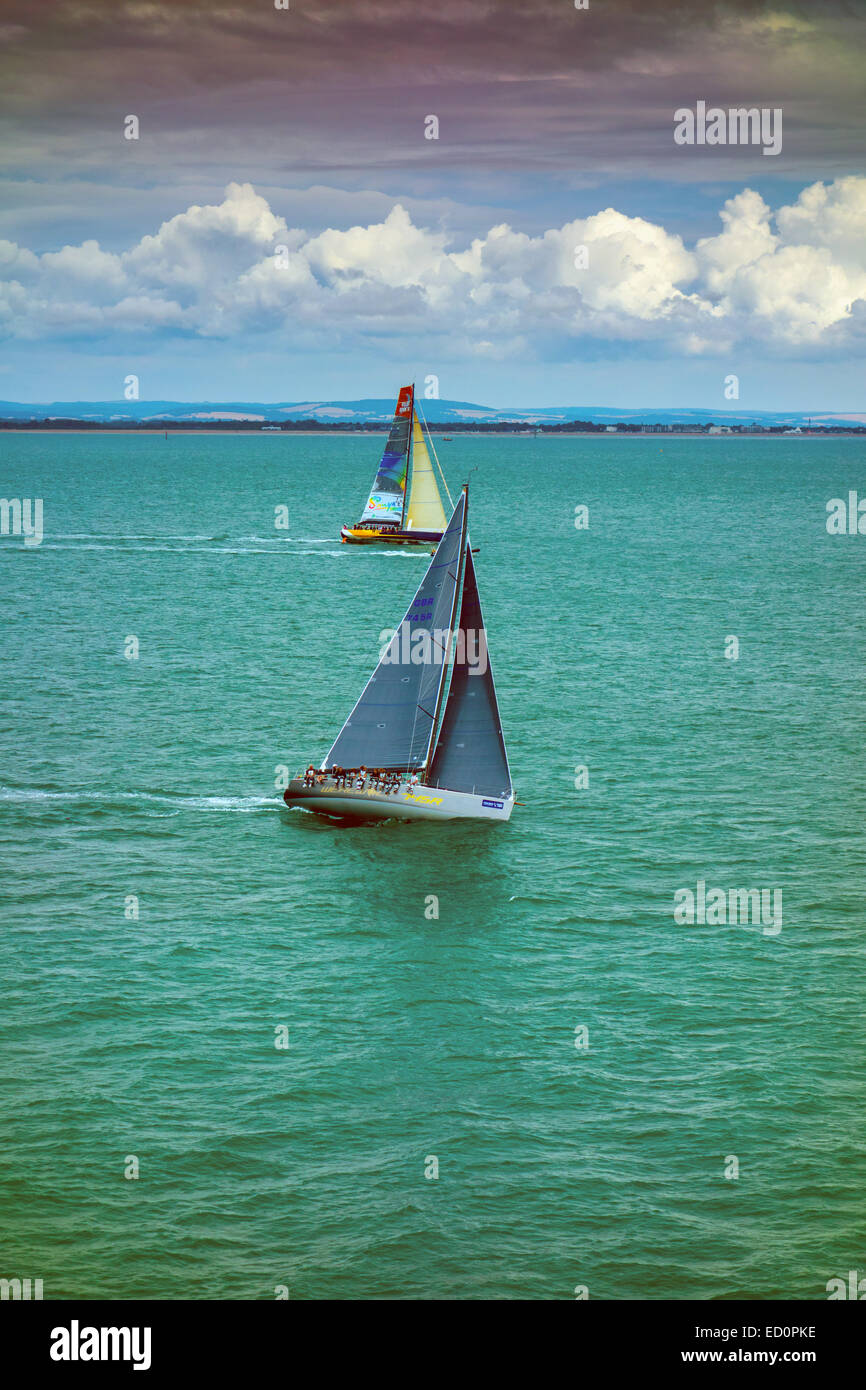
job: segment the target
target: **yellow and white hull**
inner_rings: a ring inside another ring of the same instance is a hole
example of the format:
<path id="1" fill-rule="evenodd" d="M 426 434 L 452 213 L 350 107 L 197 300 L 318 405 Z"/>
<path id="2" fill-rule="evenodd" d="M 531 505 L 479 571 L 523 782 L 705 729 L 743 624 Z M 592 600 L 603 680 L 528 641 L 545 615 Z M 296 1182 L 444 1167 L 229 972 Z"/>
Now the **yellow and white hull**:
<path id="1" fill-rule="evenodd" d="M 341 531 L 341 543 L 366 545 L 375 544 L 408 545 L 415 546 L 437 544 L 441 538 L 441 533 L 429 532 L 416 532 L 372 529 L 342 526 Z"/>

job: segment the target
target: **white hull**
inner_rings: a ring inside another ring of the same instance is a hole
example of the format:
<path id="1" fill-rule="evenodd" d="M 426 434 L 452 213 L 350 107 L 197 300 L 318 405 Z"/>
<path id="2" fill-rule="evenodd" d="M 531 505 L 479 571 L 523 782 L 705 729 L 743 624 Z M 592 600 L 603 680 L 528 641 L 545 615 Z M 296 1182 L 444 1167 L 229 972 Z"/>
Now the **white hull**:
<path id="1" fill-rule="evenodd" d="M 374 789 L 341 788 L 326 786 L 305 787 L 302 779 L 293 779 L 283 795 L 287 805 L 345 819 L 368 820 L 377 819 L 426 820 L 438 821 L 467 818 L 492 821 L 509 821 L 514 803 L 513 797 L 486 797 L 420 784 L 412 788 L 403 784 L 397 792 L 388 794 Z"/>

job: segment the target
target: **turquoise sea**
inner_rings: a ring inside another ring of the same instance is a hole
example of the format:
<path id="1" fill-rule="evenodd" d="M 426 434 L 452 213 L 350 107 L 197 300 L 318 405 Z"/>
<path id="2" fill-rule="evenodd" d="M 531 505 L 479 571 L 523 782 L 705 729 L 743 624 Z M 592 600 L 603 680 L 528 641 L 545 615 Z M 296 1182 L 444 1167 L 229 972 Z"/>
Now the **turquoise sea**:
<path id="1" fill-rule="evenodd" d="M 295 1299 L 572 1299 L 579 1285 L 594 1299 L 825 1299 L 827 1280 L 866 1267 L 863 1008 L 866 785 L 863 684 L 866 538 L 826 534 L 826 501 L 866 487 L 862 441 L 833 440 L 458 438 L 440 450 L 453 492 L 471 472 L 471 532 L 516 792 L 522 802 L 508 826 L 338 825 L 283 808 L 274 778 L 326 752 L 421 576 L 427 556 L 340 547 L 339 524 L 355 519 L 378 460 L 378 437 L 0 435 L 2 495 L 43 498 L 45 538 L 39 547 L 2 537 L 3 673 L 0 1171 L 0 1276 L 43 1278 L 45 1298 L 272 1299 L 282 1287 Z M 782 928 L 675 923 L 674 894 L 697 885 L 781 890 Z M 273 526 L 278 505 L 289 507 L 289 532 Z M 573 525 L 578 505 L 589 506 L 588 530 Z"/>

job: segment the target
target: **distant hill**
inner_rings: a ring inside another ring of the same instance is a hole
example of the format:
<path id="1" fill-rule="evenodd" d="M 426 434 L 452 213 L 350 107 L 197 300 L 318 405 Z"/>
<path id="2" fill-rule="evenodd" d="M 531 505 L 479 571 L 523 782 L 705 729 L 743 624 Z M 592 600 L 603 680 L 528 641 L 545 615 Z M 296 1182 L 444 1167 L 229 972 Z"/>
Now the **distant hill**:
<path id="1" fill-rule="evenodd" d="M 132 401 L 121 400 L 86 402 L 55 401 L 36 404 L 0 401 L 0 420 L 28 422 L 63 419 L 102 424 L 166 423 L 211 424 L 219 421 L 270 424 L 315 420 L 320 424 L 359 425 L 389 421 L 394 413 L 394 397 L 348 401 L 311 401 L 270 403 L 243 401 L 220 402 Z M 866 426 L 866 412 L 773 412 L 736 409 L 623 409 L 589 406 L 501 409 L 463 401 L 418 398 L 428 423 L 455 426 L 516 424 L 556 426 L 580 420 L 602 425 L 618 422 L 635 426 L 654 424 L 692 426 L 699 429 L 708 424 L 795 427 L 799 426 L 850 427 Z"/>

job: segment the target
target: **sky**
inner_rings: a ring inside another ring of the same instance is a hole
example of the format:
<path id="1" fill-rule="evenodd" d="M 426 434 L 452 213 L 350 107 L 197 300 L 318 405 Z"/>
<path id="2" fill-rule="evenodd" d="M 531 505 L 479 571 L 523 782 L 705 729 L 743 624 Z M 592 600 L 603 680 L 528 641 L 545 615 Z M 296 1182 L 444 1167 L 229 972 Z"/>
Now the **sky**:
<path id="1" fill-rule="evenodd" d="M 206 3 L 202 0 L 0 0 L 0 399 L 28 401 L 122 399 L 126 377 L 137 375 L 142 399 L 295 401 L 389 396 L 405 381 L 436 377 L 442 396 L 501 406 L 588 405 L 863 411 L 866 337 L 865 4 L 860 0 L 681 2 L 674 0 L 456 0 L 291 0 Z M 686 113 L 701 103 L 712 113 L 750 107 L 766 113 L 763 143 L 719 143 L 717 120 L 706 143 L 680 143 Z"/>

